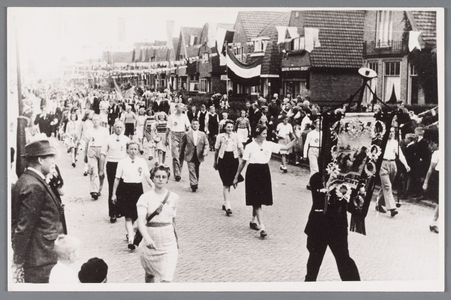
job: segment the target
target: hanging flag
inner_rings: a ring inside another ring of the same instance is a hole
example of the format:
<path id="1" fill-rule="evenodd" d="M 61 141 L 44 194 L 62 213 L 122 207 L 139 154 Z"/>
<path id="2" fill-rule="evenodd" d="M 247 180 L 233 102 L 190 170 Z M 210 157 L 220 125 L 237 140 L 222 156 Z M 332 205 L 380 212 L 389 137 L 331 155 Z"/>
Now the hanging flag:
<path id="1" fill-rule="evenodd" d="M 172 38 L 174 26 L 174 21 L 167 21 L 166 24 L 166 28 L 167 44 L 167 48 L 169 49 L 173 49 L 173 42 Z"/>
<path id="2" fill-rule="evenodd" d="M 215 40 L 217 50 L 219 57 L 220 62 L 220 66 L 223 66 L 227 64 L 226 53 L 226 49 L 228 44 L 233 42 L 234 32 L 235 31 L 228 30 L 224 28 L 218 27 L 216 35 L 216 42 Z"/>
<path id="3" fill-rule="evenodd" d="M 285 42 L 285 39 L 287 28 L 286 26 L 276 26 L 276 29 L 278 33 L 278 39 L 277 44 L 280 44 Z"/>
<path id="4" fill-rule="evenodd" d="M 319 34 L 319 29 L 317 28 L 306 28 L 308 27 L 304 28 L 305 36 L 305 49 L 307 52 L 311 52 L 314 48 L 315 47 L 320 47 Z"/>
<path id="5" fill-rule="evenodd" d="M 410 31 L 409 34 L 409 42 L 408 46 L 409 48 L 409 52 L 411 52 L 416 48 L 421 51 L 421 47 L 419 41 L 419 37 L 421 33 L 422 32 L 416 31 Z"/>
<path id="6" fill-rule="evenodd" d="M 292 40 L 293 39 L 299 37 L 298 28 L 296 27 L 287 27 L 288 32 Z"/>
<path id="7" fill-rule="evenodd" d="M 264 57 L 260 57 L 256 60 L 249 64 L 242 63 L 236 58 L 231 50 L 227 47 L 226 51 L 227 51 L 226 57 L 228 70 L 228 74 L 229 78 L 238 82 L 244 85 L 258 85 L 260 77 L 261 71 L 261 65 Z"/>
<path id="8" fill-rule="evenodd" d="M 112 77 L 114 84 L 118 100 L 123 100 L 124 98 L 119 87 L 116 82 L 115 77 Z"/>

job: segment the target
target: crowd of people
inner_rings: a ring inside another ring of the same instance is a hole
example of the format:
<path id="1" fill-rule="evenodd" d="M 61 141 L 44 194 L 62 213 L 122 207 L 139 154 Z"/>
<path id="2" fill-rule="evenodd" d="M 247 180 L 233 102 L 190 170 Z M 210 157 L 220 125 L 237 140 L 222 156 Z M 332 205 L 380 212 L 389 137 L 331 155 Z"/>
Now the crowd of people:
<path id="1" fill-rule="evenodd" d="M 169 282 L 173 280 L 178 258 L 178 245 L 175 221 L 179 196 L 166 188 L 171 174 L 176 182 L 181 181 L 181 171 L 185 161 L 188 165 L 190 189 L 194 194 L 199 189 L 201 164 L 210 152 L 214 152 L 214 168 L 218 171 L 223 187 L 223 209 L 227 217 L 232 214 L 231 189 L 244 181 L 246 194 L 246 205 L 253 207 L 249 226 L 264 239 L 268 234 L 261 207 L 273 205 L 271 174 L 268 163 L 275 152 L 281 155 L 280 171 L 287 174 L 290 158 L 296 166 L 308 159 L 312 178 L 320 171 L 318 162 L 321 143 L 321 108 L 300 96 L 293 98 L 289 93 L 282 99 L 275 93 L 268 102 L 263 96 L 254 101 L 247 100 L 235 121 L 228 117 L 234 114 L 227 95 L 213 95 L 209 101 L 194 103 L 192 99 L 170 91 L 157 92 L 144 89 L 130 97 L 124 97 L 120 91 L 105 92 L 96 88 L 67 91 L 35 91 L 36 97 L 26 97 L 24 114 L 34 120 L 27 130 L 29 143 L 25 148 L 28 167 L 14 186 L 12 196 L 12 242 L 16 267 L 24 282 L 57 282 L 65 278 L 71 282 L 94 282 L 82 278 L 89 268 L 101 268 L 104 275 L 99 282 L 106 282 L 105 262 L 96 258 L 81 269 L 77 277 L 69 274 L 68 265 L 77 259 L 78 241 L 67 233 L 62 200 L 64 182 L 54 158 L 55 150 L 46 139 L 38 139 L 38 132 L 65 145 L 75 169 L 80 155 L 84 163 L 83 175 L 90 178 L 89 196 L 95 201 L 101 196 L 106 174 L 108 186 L 108 211 L 110 223 L 124 216 L 127 248 L 134 251 L 138 246 L 146 282 Z M 376 208 L 381 214 L 389 210 L 392 216 L 398 214 L 392 188 L 397 172 L 398 159 L 404 164 L 405 194 L 411 197 L 421 195 L 423 189 L 437 188 L 438 154 L 432 155 L 423 137 L 424 129 L 420 126 L 413 127 L 414 136 L 402 126 L 406 123 L 398 119 L 390 136 L 380 174 L 381 186 Z M 341 259 L 354 269 L 349 275 L 343 270 L 342 280 L 360 280 L 357 268 L 347 252 L 347 237 L 343 236 L 339 248 L 342 254 Z M 437 232 L 438 207 L 430 231 Z M 397 130 L 404 139 L 400 146 L 394 138 Z M 311 271 L 306 280 L 316 280 L 317 271 Z M 165 165 L 168 151 L 172 160 L 172 168 Z M 313 198 L 318 197 L 318 187 L 312 190 Z M 409 114 L 409 121 L 422 121 Z M 151 189 L 144 193 L 144 181 Z M 318 262 L 308 261 L 319 270 Z M 247 164 L 245 176 L 240 175 Z M 39 221 L 43 214 L 47 220 Z M 36 102 L 41 109 L 36 111 Z"/>

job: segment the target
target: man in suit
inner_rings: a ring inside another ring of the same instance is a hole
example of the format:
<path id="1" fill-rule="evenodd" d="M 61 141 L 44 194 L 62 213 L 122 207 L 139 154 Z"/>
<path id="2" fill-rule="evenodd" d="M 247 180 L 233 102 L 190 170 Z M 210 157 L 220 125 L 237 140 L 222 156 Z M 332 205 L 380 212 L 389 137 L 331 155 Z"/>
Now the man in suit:
<path id="1" fill-rule="evenodd" d="M 199 171 L 200 162 L 204 161 L 204 157 L 208 155 L 209 146 L 208 139 L 205 133 L 199 130 L 199 122 L 195 117 L 191 124 L 191 129 L 182 137 L 181 148 L 180 152 L 182 156 L 180 160 L 184 159 L 188 165 L 190 185 L 193 192 L 194 192 L 198 189 Z"/>
<path id="2" fill-rule="evenodd" d="M 40 132 L 46 134 L 47 137 L 50 137 L 52 132 L 52 122 L 54 119 L 53 113 L 52 115 L 47 112 L 47 108 L 43 105 L 41 108 L 41 113 L 36 116 L 34 123 L 36 125 L 38 125 Z"/>
<path id="3" fill-rule="evenodd" d="M 53 250 L 54 242 L 60 234 L 64 233 L 63 225 L 64 219 L 62 204 L 46 182 L 45 177 L 50 171 L 56 152 L 48 140 L 39 140 L 25 145 L 25 155 L 28 163 L 28 167 L 16 183 L 12 191 L 12 246 L 14 253 L 14 262 L 16 269 L 16 275 L 23 274 L 25 283 L 48 283 L 50 271 L 57 262 L 57 257 Z"/>

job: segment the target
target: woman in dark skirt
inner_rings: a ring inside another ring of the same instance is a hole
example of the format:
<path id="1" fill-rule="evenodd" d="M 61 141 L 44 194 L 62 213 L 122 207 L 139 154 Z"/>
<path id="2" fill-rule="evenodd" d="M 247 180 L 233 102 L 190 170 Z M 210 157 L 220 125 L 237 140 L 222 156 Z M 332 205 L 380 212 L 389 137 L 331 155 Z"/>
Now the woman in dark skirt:
<path id="1" fill-rule="evenodd" d="M 229 197 L 230 197 L 230 187 L 231 187 L 239 165 L 239 157 L 241 157 L 243 152 L 243 146 L 242 141 L 239 140 L 239 136 L 233 131 L 234 127 L 233 121 L 227 120 L 224 125 L 225 133 L 219 134 L 216 140 L 215 147 L 216 152 L 215 153 L 214 168 L 219 171 L 219 174 L 223 184 L 223 193 L 224 203 L 222 207 L 226 212 L 226 216 L 230 216 L 232 213 Z"/>
<path id="2" fill-rule="evenodd" d="M 252 219 L 250 223 L 250 229 L 259 230 L 262 238 L 268 236 L 263 222 L 261 205 L 266 205 L 268 206 L 273 204 L 271 175 L 268 163 L 272 153 L 277 153 L 281 150 L 288 150 L 292 148 L 295 142 L 295 139 L 285 145 L 279 144 L 266 140 L 268 128 L 259 124 L 255 130 L 255 139 L 245 148 L 242 161 L 239 166 L 233 182 L 234 185 L 238 184 L 240 174 L 248 161 L 249 163 L 246 173 L 245 179 L 246 205 L 253 207 Z"/>
<path id="3" fill-rule="evenodd" d="M 139 146 L 137 142 L 132 141 L 127 144 L 127 152 L 129 156 L 118 163 L 112 194 L 112 201 L 114 204 L 118 203 L 119 212 L 125 217 L 125 224 L 128 240 L 128 247 L 131 251 L 135 249 L 135 245 L 133 244 L 135 232 L 133 224 L 137 219 L 137 211 L 136 204 L 139 198 L 143 193 L 143 180 L 144 178 L 153 189 L 154 185 L 149 176 L 148 177 L 149 172 L 146 160 L 137 156 L 139 150 Z"/>

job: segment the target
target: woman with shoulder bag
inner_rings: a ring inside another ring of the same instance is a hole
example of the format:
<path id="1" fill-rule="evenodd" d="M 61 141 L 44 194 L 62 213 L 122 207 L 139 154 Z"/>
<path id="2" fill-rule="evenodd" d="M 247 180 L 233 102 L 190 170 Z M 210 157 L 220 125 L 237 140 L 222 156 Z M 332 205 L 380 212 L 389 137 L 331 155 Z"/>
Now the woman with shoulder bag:
<path id="1" fill-rule="evenodd" d="M 145 283 L 166 282 L 172 282 L 178 259 L 178 244 L 175 226 L 176 209 L 180 197 L 175 193 L 169 191 L 166 187 L 169 180 L 170 172 L 170 168 L 163 165 L 156 165 L 150 172 L 150 177 L 155 184 L 155 188 L 143 194 L 139 199 L 137 203 L 138 219 L 138 227 L 143 239 L 139 245 L 141 263 L 145 271 Z"/>

